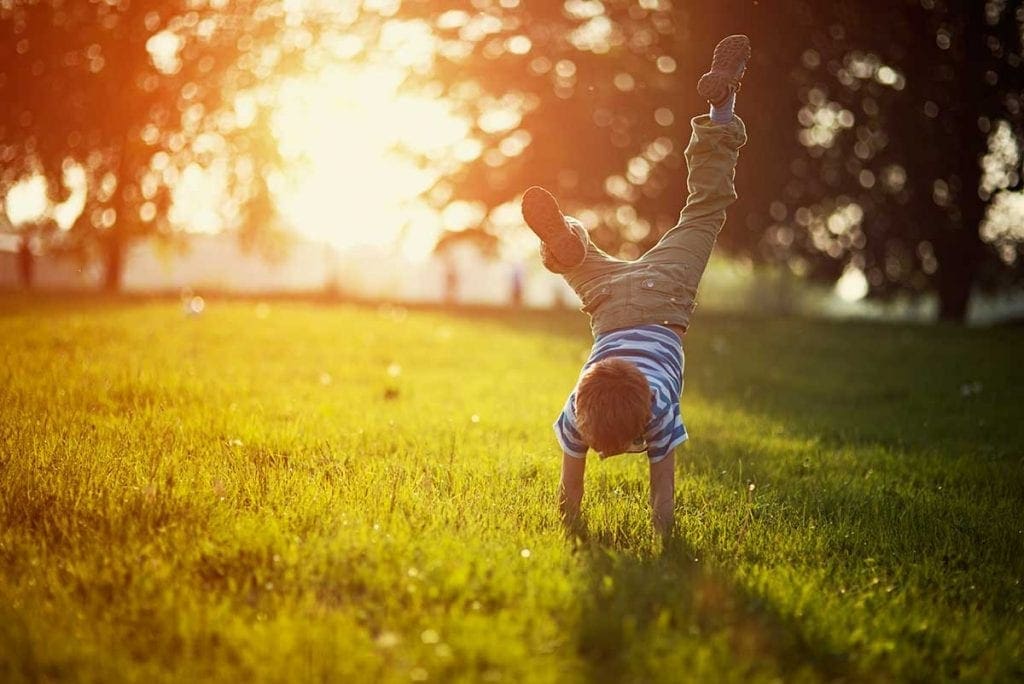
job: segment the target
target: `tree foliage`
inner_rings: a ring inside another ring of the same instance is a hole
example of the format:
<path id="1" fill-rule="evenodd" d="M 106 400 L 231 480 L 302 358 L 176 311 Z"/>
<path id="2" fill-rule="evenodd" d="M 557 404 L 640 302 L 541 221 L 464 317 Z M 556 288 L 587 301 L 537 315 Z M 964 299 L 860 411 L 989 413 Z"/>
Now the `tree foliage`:
<path id="1" fill-rule="evenodd" d="M 66 238 L 106 253 L 108 284 L 115 285 L 124 245 L 137 234 L 171 234 L 177 228 L 169 211 L 177 184 L 188 167 L 215 169 L 230 180 L 229 220 L 250 243 L 262 240 L 275 207 L 270 187 L 282 159 L 271 131 L 280 80 L 333 65 L 392 60 L 408 65 L 405 89 L 444 98 L 473 125 L 458 158 L 437 159 L 404 149 L 414 162 L 445 169 L 427 196 L 439 210 L 460 200 L 478 207 L 490 232 L 519 229 L 506 210 L 527 185 L 546 185 L 590 227 L 597 243 L 624 258 L 638 255 L 674 223 L 685 198 L 685 150 L 690 117 L 706 110 L 693 88 L 718 38 L 741 31 L 751 36 L 755 51 L 738 105 L 751 136 L 737 177 L 741 197 L 720 240 L 723 248 L 742 257 L 784 264 L 799 274 L 832 281 L 851 266 L 865 273 L 872 294 L 938 292 L 944 318 L 963 318 L 971 289 L 1016 283 L 1022 271 L 1020 216 L 1021 30 L 1024 19 L 1021 0 L 838 0 L 834 2 L 726 0 L 685 4 L 668 0 L 465 0 L 347 1 L 219 0 L 101 1 L 17 0 L 0 6 L 0 160 L 0 191 L 29 172 L 43 172 L 56 193 L 69 167 L 85 169 L 88 207 Z M 431 59 L 410 61 L 388 30 L 402 25 L 430 36 Z"/>
<path id="2" fill-rule="evenodd" d="M 780 259 L 797 260 L 805 268 L 830 274 L 829 261 L 851 263 L 866 273 L 873 293 L 885 295 L 900 291 L 938 292 L 941 317 L 957 321 L 965 315 L 972 288 L 998 287 L 1021 277 L 1024 234 L 994 231 L 1000 216 L 985 217 L 997 193 L 1021 190 L 1017 146 L 1022 131 L 1022 3 L 946 0 L 879 2 L 837 2 L 820 5 L 807 26 L 807 45 L 792 76 L 800 99 L 800 140 L 805 153 L 793 157 L 787 185 L 772 208 L 765 243 Z M 797 12 L 808 15 L 806 3 L 794 3 Z"/>
<path id="3" fill-rule="evenodd" d="M 205 169 L 218 164 L 229 178 L 239 226 L 266 221 L 265 167 L 276 161 L 276 148 L 263 132 L 259 90 L 262 79 L 298 54 L 298 45 L 287 51 L 285 14 L 279 5 L 256 2 L 227 3 L 168 0 L 157 2 L 65 2 L 61 0 L 18 1 L 0 7 L 0 101 L 0 155 L 4 160 L 0 191 L 31 172 L 44 175 L 57 201 L 67 173 L 76 169 L 84 176 L 85 208 L 63 239 L 68 244 L 99 254 L 105 263 L 105 285 L 112 290 L 119 286 L 124 250 L 132 239 L 143 234 L 169 234 L 175 229 L 168 212 L 176 185 L 188 168 Z"/>
<path id="4" fill-rule="evenodd" d="M 549 186 L 586 220 L 600 245 L 627 258 L 639 254 L 671 226 L 684 199 L 685 174 L 681 155 L 689 134 L 689 117 L 705 109 L 692 90 L 717 38 L 736 31 L 750 34 L 755 52 L 738 106 L 751 134 L 738 177 L 741 196 L 720 243 L 734 254 L 786 264 L 799 274 L 833 281 L 850 265 L 866 273 L 872 295 L 937 291 L 943 318 L 962 319 L 973 288 L 1006 284 L 1020 277 L 1022 233 L 1011 224 L 988 228 L 986 245 L 979 233 L 995 193 L 1020 191 L 1019 154 L 1014 151 L 1021 132 L 1021 2 L 930 0 L 753 3 L 728 0 L 674 7 L 668 2 L 621 2 L 508 5 L 494 3 L 445 29 L 449 9 L 437 11 L 434 22 L 453 36 L 465 38 L 467 23 L 492 18 L 493 31 L 475 41 L 471 51 L 456 52 L 438 72 L 454 97 L 471 84 L 521 96 L 525 111 L 520 129 L 488 136 L 500 151 L 500 135 L 530 140 L 524 153 L 510 157 L 484 153 L 448 181 L 452 195 L 495 206 L 532 183 Z M 1002 129 L 1004 151 L 985 157 L 990 133 Z M 994 182 L 981 174 L 983 157 L 989 167 L 1003 163 Z M 518 55 L 517 42 L 531 49 Z"/>

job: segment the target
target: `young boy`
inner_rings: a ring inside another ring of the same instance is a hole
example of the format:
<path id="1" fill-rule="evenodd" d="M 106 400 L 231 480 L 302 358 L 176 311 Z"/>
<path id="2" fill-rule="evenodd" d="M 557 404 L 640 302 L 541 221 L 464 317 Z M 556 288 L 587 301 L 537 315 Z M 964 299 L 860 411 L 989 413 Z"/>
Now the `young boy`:
<path id="1" fill-rule="evenodd" d="M 563 520 L 570 524 L 578 518 L 582 496 L 586 453 L 591 447 L 603 458 L 626 452 L 647 452 L 650 466 L 650 498 L 654 528 L 665 537 L 671 532 L 674 519 L 674 449 L 688 438 L 680 413 L 679 400 L 683 385 L 683 339 L 693 311 L 697 287 L 726 216 L 726 209 L 736 198 L 733 181 L 739 148 L 746 142 L 745 126 L 732 112 L 750 51 L 748 37 L 738 34 L 723 39 L 715 49 L 711 70 L 700 79 L 697 92 L 711 103 L 710 114 L 692 119 L 693 134 L 686 150 L 689 197 L 676 226 L 640 259 L 631 262 L 615 259 L 593 245 L 580 221 L 562 214 L 554 197 L 540 187 L 532 187 L 524 193 L 522 209 L 526 222 L 542 241 L 541 255 L 547 269 L 563 275 L 583 302 L 583 310 L 589 314 L 595 342 L 577 382 L 553 428 L 564 455 L 559 500 Z"/>

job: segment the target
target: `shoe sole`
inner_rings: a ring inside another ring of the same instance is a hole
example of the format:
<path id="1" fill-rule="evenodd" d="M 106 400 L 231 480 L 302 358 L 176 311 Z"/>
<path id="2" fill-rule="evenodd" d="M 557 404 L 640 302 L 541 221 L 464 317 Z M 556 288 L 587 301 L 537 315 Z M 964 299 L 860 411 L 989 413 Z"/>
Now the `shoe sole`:
<path id="1" fill-rule="evenodd" d="M 581 240 L 567 225 L 556 200 L 549 192 L 537 186 L 532 186 L 525 192 L 522 202 L 523 217 L 530 228 L 547 247 L 553 257 L 562 264 L 569 266 L 576 265 L 583 261 L 585 254 L 585 248 Z"/>
<path id="2" fill-rule="evenodd" d="M 720 103 L 729 96 L 731 87 L 739 88 L 739 79 L 744 71 L 740 68 L 749 60 L 751 53 L 750 42 L 748 37 L 744 35 L 731 35 L 719 42 L 714 51 L 711 70 L 702 76 L 697 85 L 698 93 L 705 99 L 713 103 Z"/>

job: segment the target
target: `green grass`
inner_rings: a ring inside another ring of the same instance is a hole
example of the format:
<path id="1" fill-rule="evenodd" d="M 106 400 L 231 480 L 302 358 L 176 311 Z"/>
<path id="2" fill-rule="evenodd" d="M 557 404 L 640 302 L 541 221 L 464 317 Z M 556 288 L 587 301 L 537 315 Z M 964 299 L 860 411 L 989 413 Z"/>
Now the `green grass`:
<path id="1" fill-rule="evenodd" d="M 174 303 L 2 298 L 0 304 L 0 681 L 631 681 L 1012 680 L 1024 677 L 1024 334 L 1020 329 L 970 330 L 700 316 L 686 341 L 687 365 L 683 412 L 692 437 L 677 461 L 679 543 L 662 551 L 649 528 L 644 459 L 629 456 L 589 464 L 585 535 L 569 540 L 559 528 L 554 495 L 560 459 L 549 428 L 590 345 L 580 314 L 452 314 L 292 303 L 212 302 L 201 317 L 185 318 Z"/>

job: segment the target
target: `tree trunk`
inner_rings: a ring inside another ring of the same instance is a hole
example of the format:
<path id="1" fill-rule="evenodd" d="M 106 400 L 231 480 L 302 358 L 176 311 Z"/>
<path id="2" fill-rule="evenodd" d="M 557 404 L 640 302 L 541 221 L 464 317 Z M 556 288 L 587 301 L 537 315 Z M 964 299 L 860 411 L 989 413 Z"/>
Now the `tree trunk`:
<path id="1" fill-rule="evenodd" d="M 972 261 L 968 261 L 963 254 L 958 255 L 954 253 L 941 256 L 937 281 L 937 292 L 939 299 L 938 319 L 945 322 L 962 323 L 966 321 L 972 287 L 976 273 L 976 264 Z"/>
<path id="2" fill-rule="evenodd" d="M 103 290 L 109 293 L 115 293 L 120 292 L 122 282 L 124 245 L 121 236 L 112 231 L 105 243 L 103 286 Z"/>
<path id="3" fill-rule="evenodd" d="M 984 83 L 986 65 L 990 62 L 991 54 L 986 44 L 987 35 L 984 4 L 966 0 L 957 0 L 951 4 L 963 43 L 963 51 L 958 69 L 958 82 L 955 87 L 959 93 L 950 148 L 957 157 L 951 165 L 956 192 L 956 208 L 936 241 L 935 248 L 939 263 L 937 278 L 940 320 L 961 323 L 966 322 L 971 292 L 984 256 L 985 247 L 980 236 L 980 227 L 986 213 L 986 201 L 978 194 L 982 176 L 981 159 L 988 147 L 987 135 L 979 127 L 979 116 L 985 114 L 993 96 L 992 89 Z"/>
<path id="4" fill-rule="evenodd" d="M 34 256 L 31 250 L 29 235 L 23 235 L 21 239 L 17 256 L 18 271 L 20 284 L 22 288 L 28 290 L 32 288 L 34 277 Z"/>

